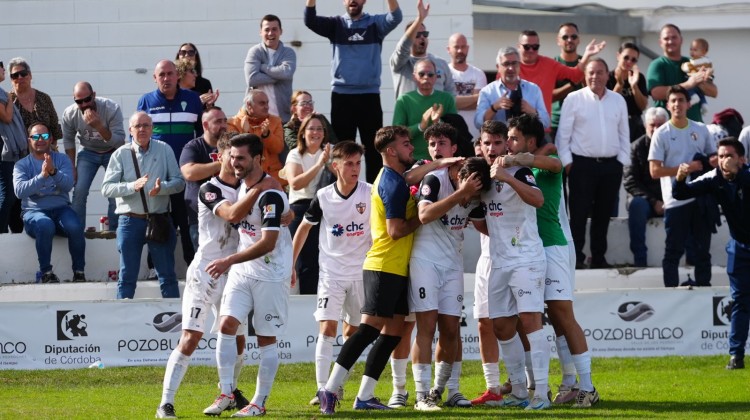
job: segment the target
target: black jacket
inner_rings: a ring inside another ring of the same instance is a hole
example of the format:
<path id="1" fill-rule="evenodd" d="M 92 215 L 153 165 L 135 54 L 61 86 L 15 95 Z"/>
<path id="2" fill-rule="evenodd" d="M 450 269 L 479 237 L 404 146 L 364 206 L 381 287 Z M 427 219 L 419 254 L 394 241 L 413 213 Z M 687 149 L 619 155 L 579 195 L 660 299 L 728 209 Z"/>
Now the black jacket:
<path id="1" fill-rule="evenodd" d="M 651 139 L 644 135 L 631 143 L 631 165 L 624 168 L 623 182 L 625 190 L 632 196 L 641 196 L 646 198 L 653 208 L 656 201 L 662 201 L 662 193 L 659 179 L 653 179 L 650 174 L 649 167 L 648 155 Z"/>

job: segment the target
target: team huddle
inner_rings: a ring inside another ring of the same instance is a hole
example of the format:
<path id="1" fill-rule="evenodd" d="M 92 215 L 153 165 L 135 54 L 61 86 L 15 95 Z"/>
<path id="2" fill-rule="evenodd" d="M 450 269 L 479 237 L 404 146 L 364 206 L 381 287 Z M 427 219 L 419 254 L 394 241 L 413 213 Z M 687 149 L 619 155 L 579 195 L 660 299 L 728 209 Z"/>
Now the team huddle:
<path id="1" fill-rule="evenodd" d="M 364 147 L 352 141 L 339 142 L 331 151 L 331 169 L 337 181 L 317 191 L 293 240 L 286 225 L 291 220 L 288 199 L 276 180 L 266 175 L 260 165 L 263 146 L 257 135 L 245 134 L 222 140 L 218 146 L 221 163 L 220 173 L 201 186 L 199 194 L 200 246 L 188 270 L 183 301 L 183 334 L 168 361 L 157 418 L 174 418 L 174 397 L 202 334 L 209 331 L 206 321 L 209 310 L 214 310 L 220 395 L 203 413 L 217 416 L 226 410 L 239 409 L 231 417 L 263 416 L 279 364 L 275 339 L 285 331 L 290 286 L 296 282 L 292 267 L 313 225 L 319 225 L 320 276 L 315 317 L 320 326 L 315 359 L 317 391 L 310 404 L 319 404 L 322 414 L 334 414 L 352 366 L 371 343 L 360 387 L 353 404 L 355 409 L 392 409 L 407 406 L 406 365 L 410 350 L 416 390 L 415 410 L 436 411 L 442 405 L 467 408 L 473 405 L 512 406 L 533 410 L 546 409 L 554 402 L 589 407 L 600 399 L 591 381 L 590 358 L 583 334 L 572 313 L 574 258 L 564 228 L 568 217 L 561 217 L 562 166 L 552 145 L 544 145 L 544 129 L 538 117 L 523 115 L 504 123 L 490 120 L 482 125 L 477 158 L 458 158 L 456 129 L 445 123 L 432 124 L 424 133 L 432 160 L 415 162 L 408 130 L 400 126 L 383 127 L 376 134 L 375 147 L 383 160 L 383 167 L 372 185 L 359 180 Z M 470 223 L 482 234 L 482 252 L 476 271 L 474 316 L 479 319 L 483 368 L 488 390 L 471 402 L 460 393 L 461 353 L 459 326 L 464 294 L 463 231 Z M 242 362 L 247 318 L 252 310 L 260 357 L 255 393 L 249 401 L 237 388 Z M 557 336 L 556 342 L 564 376 L 554 400 L 548 386 L 550 344 L 541 328 L 545 302 Z M 387 405 L 374 396 L 375 385 L 390 358 L 395 388 Z M 338 321 L 342 319 L 345 343 L 331 368 Z M 500 385 L 498 341 L 509 379 Z M 432 383 L 432 340 L 439 330 Z M 415 322 L 417 330 L 413 346 L 410 340 Z M 409 185 L 418 185 L 414 194 Z"/>

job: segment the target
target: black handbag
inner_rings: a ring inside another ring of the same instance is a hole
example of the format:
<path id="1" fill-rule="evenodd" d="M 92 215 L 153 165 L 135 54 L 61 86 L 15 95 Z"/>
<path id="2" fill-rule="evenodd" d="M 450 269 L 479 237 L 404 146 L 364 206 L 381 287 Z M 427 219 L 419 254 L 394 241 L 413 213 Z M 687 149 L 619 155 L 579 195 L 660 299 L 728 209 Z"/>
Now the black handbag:
<path id="1" fill-rule="evenodd" d="M 148 207 L 144 191 L 144 188 L 141 188 L 140 193 L 145 213 L 146 213 L 148 223 L 145 234 L 145 240 L 161 243 L 166 243 L 170 237 L 170 227 L 171 221 L 168 213 L 150 213 Z M 139 167 L 135 152 L 131 147 L 131 153 L 133 160 L 137 179 L 141 178 Z"/>

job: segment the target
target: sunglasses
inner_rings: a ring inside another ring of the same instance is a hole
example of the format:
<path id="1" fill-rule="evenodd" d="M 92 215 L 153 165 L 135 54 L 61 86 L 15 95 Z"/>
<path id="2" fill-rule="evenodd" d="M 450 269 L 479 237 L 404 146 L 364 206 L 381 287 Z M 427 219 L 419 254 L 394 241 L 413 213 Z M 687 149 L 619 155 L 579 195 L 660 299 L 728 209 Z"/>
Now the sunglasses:
<path id="1" fill-rule="evenodd" d="M 88 95 L 90 96 L 80 99 L 74 99 L 74 102 L 79 105 L 90 102 L 93 98 L 93 95 Z"/>
<path id="2" fill-rule="evenodd" d="M 565 35 L 561 36 L 561 39 L 564 41 L 573 40 L 573 41 L 578 39 L 580 37 L 576 34 L 573 34 L 569 35 Z"/>
<path id="3" fill-rule="evenodd" d="M 30 135 L 30 139 L 35 142 L 42 140 L 47 141 L 50 139 L 50 134 L 48 133 L 44 133 L 40 134 L 34 134 Z"/>
<path id="4" fill-rule="evenodd" d="M 417 75 L 421 78 L 426 76 L 430 78 L 434 77 L 436 74 L 432 72 L 418 72 Z"/>
<path id="5" fill-rule="evenodd" d="M 28 70 L 22 70 L 15 73 L 13 73 L 9 76 L 14 80 L 17 79 L 20 77 L 25 77 L 29 75 L 30 74 Z"/>
<path id="6" fill-rule="evenodd" d="M 624 61 L 628 61 L 634 63 L 634 64 L 637 63 L 638 59 L 639 58 L 633 57 L 631 57 L 627 55 L 626 55 L 622 57 Z"/>
<path id="7" fill-rule="evenodd" d="M 421 37 L 428 38 L 429 36 L 429 31 L 420 31 L 416 33 L 416 36 L 417 38 Z"/>
<path id="8" fill-rule="evenodd" d="M 183 57 L 186 56 L 192 57 L 196 55 L 196 50 L 180 50 L 178 54 Z"/>
<path id="9" fill-rule="evenodd" d="M 534 50 L 534 51 L 538 51 L 540 47 L 540 45 L 538 44 L 523 44 L 522 46 L 525 51 Z"/>

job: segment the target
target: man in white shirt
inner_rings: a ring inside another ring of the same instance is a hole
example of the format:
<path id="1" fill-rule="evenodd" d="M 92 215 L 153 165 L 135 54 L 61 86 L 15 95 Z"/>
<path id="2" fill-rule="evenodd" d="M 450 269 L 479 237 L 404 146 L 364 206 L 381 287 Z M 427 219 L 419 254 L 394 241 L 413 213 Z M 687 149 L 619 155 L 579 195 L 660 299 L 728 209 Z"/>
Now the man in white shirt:
<path id="1" fill-rule="evenodd" d="M 607 234 L 611 213 L 617 201 L 624 165 L 630 165 L 630 145 L 627 107 L 623 97 L 606 88 L 608 69 L 606 62 L 600 58 L 594 58 L 585 67 L 585 80 L 587 87 L 568 95 L 563 105 L 556 140 L 560 158 L 569 177 L 569 190 L 570 222 L 577 258 L 576 269 L 584 268 L 586 257 L 582 251 L 585 242 L 586 220 L 591 213 L 590 243 L 591 255 L 591 268 L 611 268 L 605 259 L 607 247 Z"/>
<path id="2" fill-rule="evenodd" d="M 479 131 L 474 125 L 473 121 L 480 90 L 487 85 L 487 79 L 485 73 L 480 69 L 467 63 L 467 56 L 470 48 L 464 35 L 460 33 L 455 33 L 449 38 L 448 42 L 447 51 L 451 58 L 449 65 L 452 74 L 456 95 L 456 105 L 460 114 L 465 121 L 473 138 L 479 137 Z"/>

